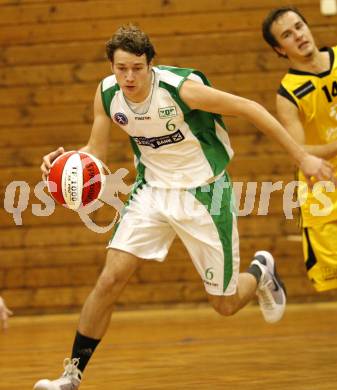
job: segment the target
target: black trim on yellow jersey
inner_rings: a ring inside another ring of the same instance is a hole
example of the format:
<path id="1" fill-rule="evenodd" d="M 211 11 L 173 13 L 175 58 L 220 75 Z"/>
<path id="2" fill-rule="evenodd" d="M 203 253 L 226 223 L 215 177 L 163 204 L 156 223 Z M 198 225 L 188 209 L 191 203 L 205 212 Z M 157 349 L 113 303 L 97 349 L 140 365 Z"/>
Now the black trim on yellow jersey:
<path id="1" fill-rule="evenodd" d="M 307 95 L 316 89 L 316 88 L 312 82 L 311 80 L 310 80 L 306 82 L 299 87 L 292 91 L 297 98 L 300 99 Z"/>
<path id="2" fill-rule="evenodd" d="M 294 104 L 298 107 L 298 105 L 294 98 L 293 97 L 281 84 L 277 92 L 280 95 L 284 97 Z"/>
<path id="3" fill-rule="evenodd" d="M 308 272 L 317 262 L 317 260 L 311 244 L 309 237 L 308 228 L 304 228 L 304 231 L 308 247 L 307 259 L 305 259 L 305 265 Z"/>
<path id="4" fill-rule="evenodd" d="M 326 71 L 321 73 L 314 73 L 302 71 L 296 69 L 290 68 L 288 71 L 288 73 L 292 74 L 301 75 L 308 75 L 315 76 L 321 78 L 326 76 L 329 75 L 332 69 L 334 63 L 335 57 L 333 49 L 329 47 L 324 47 L 320 49 L 321 52 L 326 51 L 328 51 L 330 59 L 330 65 L 329 70 Z"/>

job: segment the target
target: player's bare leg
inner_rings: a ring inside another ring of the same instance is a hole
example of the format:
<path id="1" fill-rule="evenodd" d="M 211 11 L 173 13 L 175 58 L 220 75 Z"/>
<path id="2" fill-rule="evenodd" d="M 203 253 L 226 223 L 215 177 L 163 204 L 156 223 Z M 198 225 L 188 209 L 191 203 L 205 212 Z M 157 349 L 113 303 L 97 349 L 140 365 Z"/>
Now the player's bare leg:
<path id="1" fill-rule="evenodd" d="M 255 253 L 254 258 L 247 272 L 239 274 L 237 289 L 235 295 L 225 296 L 220 296 L 208 295 L 209 300 L 215 310 L 221 314 L 226 316 L 234 314 L 248 303 L 256 293 L 261 311 L 266 322 L 273 323 L 279 321 L 282 317 L 284 313 L 286 304 L 286 289 L 277 272 L 275 262 L 273 257 L 268 251 L 259 251 Z"/>
<path id="2" fill-rule="evenodd" d="M 141 261 L 140 259 L 128 253 L 113 249 L 109 249 L 107 256 L 106 264 L 94 288 L 86 300 L 81 313 L 78 329 L 81 334 L 96 339 L 101 339 L 104 335 L 109 324 L 114 305 L 120 294 L 130 278 L 138 267 Z"/>
<path id="3" fill-rule="evenodd" d="M 86 300 L 81 313 L 78 329 L 73 347 L 72 358 L 64 360 L 64 373 L 59 379 L 52 381 L 45 379 L 39 381 L 34 385 L 34 390 L 77 390 L 80 384 L 83 371 L 91 356 L 100 340 L 104 335 L 110 322 L 110 318 L 116 301 L 130 278 L 138 267 L 141 261 L 140 259 L 128 253 L 113 249 L 109 249 L 107 255 L 105 267 L 100 275 L 94 288 Z"/>
<path id="4" fill-rule="evenodd" d="M 238 287 L 236 292 L 234 295 L 224 296 L 217 296 L 208 294 L 208 299 L 211 304 L 218 313 L 222 315 L 229 316 L 234 314 L 242 308 L 249 302 L 254 298 L 258 284 L 256 278 L 252 275 L 248 273 L 239 273 Z"/>

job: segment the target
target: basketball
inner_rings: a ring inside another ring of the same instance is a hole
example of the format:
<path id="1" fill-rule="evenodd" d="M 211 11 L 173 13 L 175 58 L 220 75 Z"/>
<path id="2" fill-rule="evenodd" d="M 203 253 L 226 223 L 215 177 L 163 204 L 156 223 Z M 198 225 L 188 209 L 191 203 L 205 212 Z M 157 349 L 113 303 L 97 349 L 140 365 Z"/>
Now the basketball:
<path id="1" fill-rule="evenodd" d="M 84 206 L 88 205 L 98 199 L 104 188 L 105 180 L 103 165 L 100 160 L 88 153 L 80 151 L 70 151 L 62 154 L 53 161 L 47 181 L 49 191 L 54 200 L 58 203 L 73 210 L 77 210 Z"/>

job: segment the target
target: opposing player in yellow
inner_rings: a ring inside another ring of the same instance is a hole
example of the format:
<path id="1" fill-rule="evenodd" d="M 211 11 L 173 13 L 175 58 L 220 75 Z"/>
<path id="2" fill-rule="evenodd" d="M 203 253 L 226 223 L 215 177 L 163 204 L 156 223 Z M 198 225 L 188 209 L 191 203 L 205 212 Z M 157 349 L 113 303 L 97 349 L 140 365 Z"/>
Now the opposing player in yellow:
<path id="1" fill-rule="evenodd" d="M 337 47 L 327 47 L 319 49 L 316 44 L 305 17 L 295 7 L 281 7 L 271 11 L 265 19 L 262 27 L 264 39 L 278 55 L 288 60 L 290 67 L 287 73 L 282 80 L 278 92 L 276 102 L 278 115 L 281 122 L 295 140 L 302 145 L 310 153 L 322 158 L 329 159 L 335 168 L 337 164 Z M 309 278 L 317 291 L 322 291 L 337 288 L 337 193 L 334 185 L 328 181 L 324 187 L 315 186 L 313 191 L 306 192 L 303 185 L 299 187 L 299 200 L 302 204 L 301 209 L 304 259 Z M 304 180 L 303 173 L 299 170 L 299 179 Z"/>

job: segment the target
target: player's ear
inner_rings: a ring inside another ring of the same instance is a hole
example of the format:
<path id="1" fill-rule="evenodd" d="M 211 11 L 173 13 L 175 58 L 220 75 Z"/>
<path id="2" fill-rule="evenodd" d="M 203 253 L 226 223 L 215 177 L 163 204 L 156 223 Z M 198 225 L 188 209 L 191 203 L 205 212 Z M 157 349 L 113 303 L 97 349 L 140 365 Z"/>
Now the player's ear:
<path id="1" fill-rule="evenodd" d="M 284 49 L 282 47 L 278 46 L 273 46 L 274 51 L 279 55 L 283 57 L 286 57 L 287 56 Z"/>

